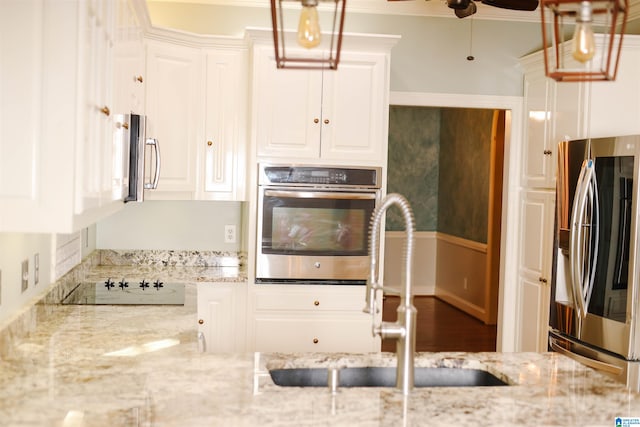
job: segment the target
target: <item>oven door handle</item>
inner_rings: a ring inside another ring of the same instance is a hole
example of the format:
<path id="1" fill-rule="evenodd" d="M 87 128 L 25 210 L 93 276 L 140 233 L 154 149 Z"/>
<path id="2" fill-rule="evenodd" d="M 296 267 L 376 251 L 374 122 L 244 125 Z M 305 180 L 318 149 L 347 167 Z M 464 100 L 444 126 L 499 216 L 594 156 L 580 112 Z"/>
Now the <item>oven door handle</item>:
<path id="1" fill-rule="evenodd" d="M 313 191 L 306 191 L 296 190 L 292 191 L 288 190 L 264 190 L 264 195 L 270 197 L 276 197 L 299 198 L 307 199 L 311 198 L 330 199 L 345 199 L 368 200 L 376 200 L 376 192 L 364 192 L 360 193 L 348 192 L 335 192 Z"/>

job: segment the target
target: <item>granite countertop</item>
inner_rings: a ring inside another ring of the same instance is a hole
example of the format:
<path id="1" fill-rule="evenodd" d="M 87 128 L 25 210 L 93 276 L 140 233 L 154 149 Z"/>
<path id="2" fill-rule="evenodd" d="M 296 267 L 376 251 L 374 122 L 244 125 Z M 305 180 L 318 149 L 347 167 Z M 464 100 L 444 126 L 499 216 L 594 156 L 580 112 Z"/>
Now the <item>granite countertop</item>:
<path id="1" fill-rule="evenodd" d="M 640 417 L 640 395 L 630 392 L 614 381 L 561 355 L 552 353 L 418 353 L 415 366 L 456 366 L 486 369 L 513 385 L 505 387 L 448 388 L 419 388 L 406 397 L 391 388 L 342 388 L 334 395 L 324 388 L 290 388 L 273 385 L 267 369 L 291 367 L 368 366 L 394 366 L 394 354 L 224 354 L 198 353 L 196 340 L 195 285 L 188 285 L 186 306 L 75 306 L 47 305 L 48 317 L 26 336 L 15 339 L 12 353 L 2 356 L 0 378 L 0 424 L 10 426 L 40 425 L 71 426 L 392 426 L 445 425 L 470 426 L 530 425 L 541 426 L 613 426 L 615 417 Z"/>
<path id="2" fill-rule="evenodd" d="M 416 367 L 447 366 L 487 370 L 510 384 L 506 387 L 472 387 L 416 388 L 406 397 L 392 388 L 341 388 L 333 395 L 325 388 L 296 388 L 275 386 L 268 373 L 269 369 L 303 367 L 395 366 L 395 355 L 390 353 L 360 354 L 216 354 L 199 352 L 196 337 L 196 283 L 214 281 L 247 281 L 241 268 L 227 272 L 224 266 L 179 266 L 154 264 L 145 266 L 90 265 L 69 281 L 96 280 L 123 274 L 144 275 L 158 271 L 185 282 L 185 306 L 123 306 L 59 305 L 54 297 L 45 298 L 0 332 L 0 426 L 245 426 L 508 426 L 614 426 L 616 417 L 640 417 L 640 395 L 604 376 L 564 356 L 554 353 L 417 353 Z"/>

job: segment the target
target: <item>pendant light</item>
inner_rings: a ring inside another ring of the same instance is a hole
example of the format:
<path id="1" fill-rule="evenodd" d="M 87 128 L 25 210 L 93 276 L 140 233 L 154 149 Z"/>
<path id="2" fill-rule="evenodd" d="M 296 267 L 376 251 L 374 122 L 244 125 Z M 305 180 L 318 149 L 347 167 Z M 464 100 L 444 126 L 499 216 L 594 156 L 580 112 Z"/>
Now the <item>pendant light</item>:
<path id="1" fill-rule="evenodd" d="M 337 69 L 340 58 L 345 12 L 345 6 L 346 0 L 271 0 L 271 12 L 276 64 L 277 68 L 304 69 Z M 318 7 L 328 11 L 326 21 L 321 22 Z M 298 21 L 286 21 L 292 14 L 286 13 L 283 9 L 293 13 Z"/>
<path id="2" fill-rule="evenodd" d="M 592 81 L 615 80 L 628 14 L 628 0 L 541 0 L 543 50 L 546 75 L 557 81 Z M 572 40 L 564 39 L 566 34 L 573 34 Z"/>

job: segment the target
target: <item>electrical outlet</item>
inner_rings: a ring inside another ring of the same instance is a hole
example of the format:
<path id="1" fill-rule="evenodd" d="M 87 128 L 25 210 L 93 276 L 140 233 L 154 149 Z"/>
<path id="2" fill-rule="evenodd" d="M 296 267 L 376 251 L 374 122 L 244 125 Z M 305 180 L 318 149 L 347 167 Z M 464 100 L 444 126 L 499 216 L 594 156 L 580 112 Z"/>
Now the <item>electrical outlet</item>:
<path id="1" fill-rule="evenodd" d="M 39 253 L 36 253 L 34 256 L 34 286 L 37 286 L 39 283 Z"/>
<path id="2" fill-rule="evenodd" d="M 225 243 L 236 243 L 236 225 L 225 225 L 224 234 L 225 232 L 224 239 Z"/>
<path id="3" fill-rule="evenodd" d="M 26 291 L 28 287 L 29 271 L 29 263 L 28 259 L 22 262 L 22 266 L 21 268 L 22 272 L 21 277 L 21 284 L 22 282 L 21 288 L 22 292 Z"/>

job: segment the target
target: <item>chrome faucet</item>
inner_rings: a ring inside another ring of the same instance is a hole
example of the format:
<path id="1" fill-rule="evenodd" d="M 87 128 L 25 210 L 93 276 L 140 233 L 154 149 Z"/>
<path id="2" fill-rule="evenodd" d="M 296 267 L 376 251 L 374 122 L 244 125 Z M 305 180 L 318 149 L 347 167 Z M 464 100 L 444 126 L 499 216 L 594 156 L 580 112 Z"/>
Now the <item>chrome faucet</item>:
<path id="1" fill-rule="evenodd" d="M 414 241 L 414 220 L 411 208 L 407 200 L 400 194 L 393 193 L 386 196 L 374 212 L 371 219 L 370 242 L 370 274 L 367 283 L 365 313 L 372 313 L 372 333 L 374 337 L 378 335 L 382 338 L 396 339 L 397 372 L 396 377 L 396 388 L 400 389 L 404 395 L 408 394 L 414 388 L 414 355 L 415 351 L 417 310 L 413 304 L 413 298 L 411 285 Z M 400 290 L 400 304 L 397 310 L 397 322 L 382 322 L 377 326 L 375 317 L 378 310 L 376 303 L 376 295 L 378 290 L 385 292 L 383 284 L 378 277 L 378 259 L 380 232 L 382 218 L 387 209 L 394 204 L 400 207 L 404 218 L 406 235 L 405 250 L 405 267 L 403 276 L 404 284 Z"/>

